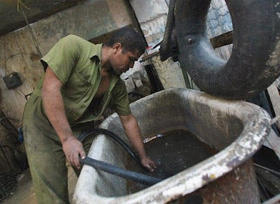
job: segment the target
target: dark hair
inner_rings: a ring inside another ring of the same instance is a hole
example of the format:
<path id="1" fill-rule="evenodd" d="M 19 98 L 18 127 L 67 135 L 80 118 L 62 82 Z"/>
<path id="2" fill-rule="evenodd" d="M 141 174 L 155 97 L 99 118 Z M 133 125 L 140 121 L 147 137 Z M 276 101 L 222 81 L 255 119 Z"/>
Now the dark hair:
<path id="1" fill-rule="evenodd" d="M 140 53 L 138 54 L 143 54 L 145 50 L 145 43 L 142 36 L 137 32 L 133 29 L 129 27 L 124 27 L 126 28 L 122 28 L 112 34 L 111 38 L 106 42 L 103 44 L 106 46 L 112 47 L 115 43 L 121 43 L 124 52 L 128 51 L 133 52 L 137 51 Z"/>

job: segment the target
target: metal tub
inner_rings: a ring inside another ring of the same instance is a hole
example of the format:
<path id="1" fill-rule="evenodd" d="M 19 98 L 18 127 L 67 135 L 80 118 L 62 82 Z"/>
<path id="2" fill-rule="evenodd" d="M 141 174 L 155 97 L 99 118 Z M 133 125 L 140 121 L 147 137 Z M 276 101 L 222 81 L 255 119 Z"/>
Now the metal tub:
<path id="1" fill-rule="evenodd" d="M 95 169 L 89 166 L 84 166 L 78 180 L 75 191 L 73 201 L 80 204 L 93 203 L 163 203 L 183 197 L 187 200 L 195 196 L 200 196 L 204 203 L 259 203 L 258 190 L 251 160 L 252 155 L 259 149 L 262 144 L 264 137 L 268 135 L 270 128 L 269 124 L 270 118 L 266 112 L 258 106 L 242 101 L 230 101 L 213 97 L 202 92 L 185 89 L 169 89 L 151 95 L 131 104 L 132 111 L 138 121 L 143 137 L 150 136 L 159 132 L 180 128 L 186 129 L 191 132 L 200 140 L 218 150 L 217 154 L 165 180 L 134 194 L 127 194 L 127 180 Z M 98 135 L 94 140 L 88 155 L 90 157 L 107 162 L 125 169 L 127 154 L 120 146 L 104 135 Z M 111 130 L 126 139 L 124 132 L 117 114 L 113 114 L 102 123 L 101 127 Z"/>

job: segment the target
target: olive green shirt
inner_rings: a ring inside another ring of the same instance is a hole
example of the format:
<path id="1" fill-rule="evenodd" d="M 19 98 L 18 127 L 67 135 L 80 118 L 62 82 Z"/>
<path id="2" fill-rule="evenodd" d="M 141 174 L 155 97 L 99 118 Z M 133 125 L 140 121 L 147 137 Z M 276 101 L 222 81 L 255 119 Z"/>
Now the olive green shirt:
<path id="1" fill-rule="evenodd" d="M 109 88 L 108 90 L 100 100 L 97 107 L 93 107 L 91 111 L 89 107 L 93 100 L 101 81 L 101 54 L 102 44 L 93 44 L 75 35 L 68 35 L 57 42 L 51 50 L 43 57 L 41 61 L 45 68 L 50 67 L 62 84 L 61 92 L 64 104 L 66 116 L 71 126 L 75 125 L 79 123 L 87 122 L 99 119 L 106 107 L 110 105 L 119 115 L 128 115 L 132 112 L 130 110 L 128 96 L 124 82 L 118 77 L 120 76 L 112 75 Z M 37 111 L 39 110 L 44 111 L 43 107 L 39 108 L 35 108 L 36 104 L 42 106 L 41 92 L 44 75 L 27 103 L 35 103 L 24 112 Z M 38 113 L 38 115 L 46 116 L 44 113 Z M 34 100 L 37 96 L 41 100 Z"/>

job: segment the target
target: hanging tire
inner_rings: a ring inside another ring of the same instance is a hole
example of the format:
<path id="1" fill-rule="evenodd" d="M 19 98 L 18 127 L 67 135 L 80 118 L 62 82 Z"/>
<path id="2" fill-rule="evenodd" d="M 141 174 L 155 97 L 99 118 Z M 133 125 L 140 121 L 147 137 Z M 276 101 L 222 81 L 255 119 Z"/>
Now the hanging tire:
<path id="1" fill-rule="evenodd" d="M 179 51 L 179 60 L 183 69 L 186 69 L 197 86 L 202 90 L 210 94 L 227 98 L 236 99 L 246 99 L 254 96 L 269 86 L 280 74 L 280 4 L 279 0 L 227 0 L 226 2 L 232 19 L 233 27 L 233 45 L 232 54 L 230 58 L 227 62 L 217 57 L 207 36 L 206 31 L 206 18 L 210 3 L 210 0 L 176 0 L 175 11 L 175 25 L 177 44 Z"/>

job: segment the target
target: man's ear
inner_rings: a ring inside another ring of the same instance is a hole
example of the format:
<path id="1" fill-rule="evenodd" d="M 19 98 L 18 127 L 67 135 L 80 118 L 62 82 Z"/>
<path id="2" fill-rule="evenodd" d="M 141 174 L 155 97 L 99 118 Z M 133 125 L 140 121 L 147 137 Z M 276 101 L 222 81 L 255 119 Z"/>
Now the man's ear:
<path id="1" fill-rule="evenodd" d="M 118 43 L 114 43 L 112 47 L 114 49 L 114 53 L 117 53 L 122 47 L 121 43 L 117 42 Z"/>

